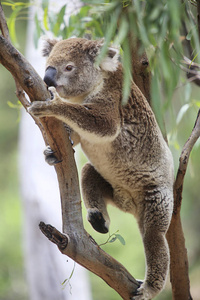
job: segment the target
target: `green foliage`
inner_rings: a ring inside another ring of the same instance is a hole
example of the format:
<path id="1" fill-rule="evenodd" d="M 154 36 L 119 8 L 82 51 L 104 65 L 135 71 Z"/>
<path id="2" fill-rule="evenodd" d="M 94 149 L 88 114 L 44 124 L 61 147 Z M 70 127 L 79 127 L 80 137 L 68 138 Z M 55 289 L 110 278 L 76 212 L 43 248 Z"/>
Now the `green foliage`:
<path id="1" fill-rule="evenodd" d="M 48 34 L 49 30 L 56 37 L 68 38 L 72 36 L 78 36 L 82 37 L 88 34 L 92 38 L 100 38 L 104 37 L 105 41 L 98 59 L 98 64 L 106 53 L 108 45 L 112 43 L 120 45 L 123 50 L 124 82 L 123 89 L 123 100 L 125 104 L 129 94 L 131 73 L 130 36 L 133 42 L 138 38 L 141 42 L 141 52 L 144 47 L 149 57 L 151 70 L 153 75 L 151 95 L 152 97 L 152 105 L 161 129 L 164 129 L 163 115 L 169 109 L 173 93 L 180 78 L 180 68 L 176 66 L 179 65 L 183 55 L 182 40 L 182 21 L 184 20 L 188 30 L 187 40 L 190 40 L 194 50 L 194 60 L 199 59 L 199 46 L 197 28 L 192 15 L 190 2 L 186 1 L 182 2 L 171 0 L 153 0 L 145 1 L 139 0 L 131 1 L 113 0 L 101 0 L 89 1 L 83 0 L 83 5 L 78 12 L 72 13 L 67 20 L 68 7 L 65 4 L 58 13 L 49 11 L 48 1 L 43 1 L 43 17 L 39 20 L 38 16 L 35 18 L 37 30 L 35 41 L 36 45 L 39 37 L 43 34 Z"/>
<path id="2" fill-rule="evenodd" d="M 109 235 L 106 241 L 105 242 L 100 244 L 99 246 L 106 245 L 108 243 L 112 243 L 116 241 L 117 240 L 119 240 L 122 245 L 125 245 L 126 244 L 124 239 L 121 235 L 117 233 L 119 230 L 114 233 L 110 235 L 110 232 Z"/>
<path id="3" fill-rule="evenodd" d="M 72 290 L 72 287 L 70 281 L 74 273 L 76 264 L 74 261 L 74 265 L 70 275 L 68 279 L 67 277 L 62 283 L 63 288 L 65 288 L 67 285 L 68 283 L 70 287 L 70 294 Z"/>
<path id="4" fill-rule="evenodd" d="M 10 37 L 13 43 L 16 47 L 19 47 L 19 45 L 16 32 L 16 21 L 26 18 L 27 18 L 27 15 L 28 9 L 32 4 L 28 2 L 29 3 L 23 2 L 18 2 L 7 0 L 8 1 L 3 1 L 1 2 L 2 6 L 6 6 L 10 8 L 12 12 L 11 13 L 7 21 L 8 26 L 9 30 Z"/>
<path id="5" fill-rule="evenodd" d="M 131 69 L 130 38 L 133 43 L 137 37 L 141 42 L 141 52 L 144 48 L 149 56 L 150 66 L 153 75 L 151 92 L 152 106 L 162 131 L 164 131 L 164 125 L 163 117 L 165 113 L 170 107 L 173 94 L 181 75 L 179 66 L 181 62 L 184 51 L 182 45 L 183 39 L 190 41 L 194 54 L 193 61 L 198 61 L 200 51 L 197 26 L 194 15 L 195 11 L 196 1 L 191 1 L 186 0 L 182 2 L 171 0 L 151 0 L 147 1 L 139 0 L 132 1 L 118 0 L 110 1 L 112 0 L 82 0 L 83 6 L 69 15 L 69 9 L 66 3 L 58 12 L 52 11 L 47 0 L 42 0 L 42 12 L 35 15 L 35 20 L 36 28 L 34 37 L 35 47 L 41 35 L 46 35 L 50 34 L 56 37 L 68 38 L 74 36 L 82 37 L 88 35 L 92 38 L 104 38 L 104 45 L 98 58 L 98 64 L 106 53 L 108 45 L 111 43 L 119 45 L 123 49 L 122 54 L 122 59 L 124 70 L 123 99 L 123 103 L 126 103 L 130 91 Z M 35 3 L 5 1 L 1 3 L 11 7 L 12 11 L 8 21 L 11 37 L 16 44 L 17 40 L 15 29 L 16 20 L 20 18 L 30 5 Z M 183 21 L 187 29 L 188 33 L 185 37 L 183 33 Z"/>

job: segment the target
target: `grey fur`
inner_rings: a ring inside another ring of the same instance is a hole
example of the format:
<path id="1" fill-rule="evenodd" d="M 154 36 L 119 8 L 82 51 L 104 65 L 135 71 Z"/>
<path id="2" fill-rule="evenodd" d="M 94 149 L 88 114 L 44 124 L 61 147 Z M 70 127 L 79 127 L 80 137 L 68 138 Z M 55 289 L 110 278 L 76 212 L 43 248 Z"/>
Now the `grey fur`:
<path id="1" fill-rule="evenodd" d="M 61 120 L 73 129 L 76 142 L 80 141 L 82 148 L 90 161 L 82 170 L 82 192 L 85 205 L 88 211 L 88 219 L 96 229 L 102 232 L 107 232 L 110 222 L 106 207 L 109 202 L 123 211 L 133 214 L 137 220 L 144 244 L 146 259 L 146 273 L 144 282 L 138 290 L 134 298 L 138 300 L 153 298 L 163 289 L 168 272 L 169 262 L 169 252 L 165 235 L 170 223 L 173 207 L 173 161 L 171 153 L 163 138 L 152 111 L 146 99 L 136 85 L 132 83 L 130 96 L 127 104 L 122 107 L 122 86 L 123 76 L 122 67 L 117 58 L 117 50 L 111 50 L 98 67 L 95 63 L 94 56 L 98 54 L 102 42 L 83 39 L 71 39 L 57 42 L 52 48 L 52 42 L 44 53 L 48 53 L 47 67 L 56 68 L 57 72 L 55 79 L 57 88 L 50 88 L 54 95 L 54 99 L 50 101 L 33 102 L 29 109 L 30 113 L 38 117 L 47 116 L 53 116 Z"/>

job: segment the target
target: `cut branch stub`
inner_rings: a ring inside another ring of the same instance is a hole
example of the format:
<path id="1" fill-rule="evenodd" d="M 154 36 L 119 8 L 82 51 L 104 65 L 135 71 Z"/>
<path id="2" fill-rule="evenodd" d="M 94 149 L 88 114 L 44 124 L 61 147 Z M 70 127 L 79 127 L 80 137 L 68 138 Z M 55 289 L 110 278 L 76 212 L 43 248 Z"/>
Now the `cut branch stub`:
<path id="1" fill-rule="evenodd" d="M 42 233 L 52 242 L 56 244 L 61 251 L 65 249 L 66 248 L 68 244 L 68 240 L 67 236 L 61 233 L 55 228 L 52 226 L 48 224 L 43 223 L 45 222 L 40 222 L 39 227 Z"/>
<path id="2" fill-rule="evenodd" d="M 122 298 L 126 300 L 130 300 L 132 296 L 137 289 L 140 285 L 127 271 L 122 265 L 110 256 L 99 247 L 93 239 L 85 232 L 80 235 L 75 232 L 70 232 L 67 236 L 59 232 L 57 229 L 50 225 L 46 225 L 42 221 L 39 226 L 44 235 L 51 241 L 56 244 L 61 252 L 71 258 L 75 261 L 95 274 L 100 277 L 111 287 L 117 291 Z"/>

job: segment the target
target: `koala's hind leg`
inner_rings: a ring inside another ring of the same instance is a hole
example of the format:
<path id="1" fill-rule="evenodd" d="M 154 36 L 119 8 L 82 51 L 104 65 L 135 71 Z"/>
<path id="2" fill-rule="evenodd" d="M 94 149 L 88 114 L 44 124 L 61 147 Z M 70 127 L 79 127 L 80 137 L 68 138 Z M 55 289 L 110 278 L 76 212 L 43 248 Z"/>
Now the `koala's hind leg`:
<path id="1" fill-rule="evenodd" d="M 165 235 L 170 224 L 173 205 L 173 195 L 171 194 L 170 196 L 164 193 L 158 192 L 148 198 L 145 201 L 145 206 L 143 206 L 143 215 L 140 216 L 139 225 L 142 236 L 145 251 L 146 261 L 146 271 L 144 283 L 138 289 L 133 299 L 137 300 L 152 299 L 164 288 L 168 272 L 170 258 L 168 244 Z"/>
<path id="2" fill-rule="evenodd" d="M 108 214 L 106 206 L 108 200 L 111 200 L 113 197 L 113 190 L 111 186 L 95 169 L 91 164 L 87 163 L 83 168 L 82 173 L 82 183 L 81 181 L 82 193 L 83 199 L 88 213 L 87 218 L 95 230 L 101 233 L 106 233 L 108 232 L 110 220 Z"/>

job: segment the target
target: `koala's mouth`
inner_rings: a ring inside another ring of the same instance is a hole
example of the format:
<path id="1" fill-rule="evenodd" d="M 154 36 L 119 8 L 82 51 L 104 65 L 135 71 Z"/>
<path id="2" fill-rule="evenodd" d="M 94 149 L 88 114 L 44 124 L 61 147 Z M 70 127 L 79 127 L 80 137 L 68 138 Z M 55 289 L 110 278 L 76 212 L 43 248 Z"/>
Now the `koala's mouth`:
<path id="1" fill-rule="evenodd" d="M 60 97 L 65 98 L 63 99 L 68 99 L 74 97 L 74 95 L 71 91 L 66 89 L 63 85 L 57 85 L 56 88 L 56 90 Z"/>
<path id="2" fill-rule="evenodd" d="M 57 85 L 56 88 L 56 90 L 58 93 L 64 89 L 62 85 Z"/>
<path id="3" fill-rule="evenodd" d="M 62 97 L 66 97 L 67 92 L 66 92 L 65 88 L 61 85 L 57 85 L 56 88 L 57 93 Z"/>

